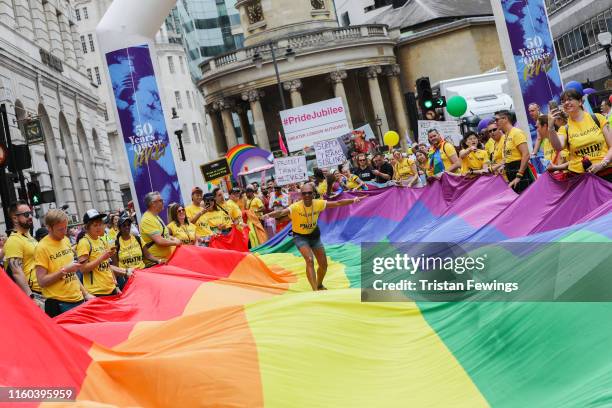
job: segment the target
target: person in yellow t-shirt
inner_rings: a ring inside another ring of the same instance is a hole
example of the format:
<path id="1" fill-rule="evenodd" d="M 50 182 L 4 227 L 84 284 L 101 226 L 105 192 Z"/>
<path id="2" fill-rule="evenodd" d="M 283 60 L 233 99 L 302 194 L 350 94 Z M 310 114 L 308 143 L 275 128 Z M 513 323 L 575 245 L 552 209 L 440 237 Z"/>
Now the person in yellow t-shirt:
<path id="1" fill-rule="evenodd" d="M 612 148 L 612 131 L 604 116 L 596 113 L 594 118 L 583 109 L 582 97 L 576 90 L 570 89 L 561 94 L 564 112 L 568 115 L 568 122 L 566 126 L 560 127 L 558 132 L 553 128 L 554 121 L 563 115 L 558 108 L 549 114 L 549 139 L 555 150 L 560 151 L 566 147 L 569 152 L 569 172 L 576 174 L 587 172 L 597 175 L 612 183 Z"/>
<path id="2" fill-rule="evenodd" d="M 140 237 L 131 234 L 132 218 L 126 214 L 121 216 L 118 223 L 120 232 L 115 241 L 115 254 L 112 259 L 112 268 L 116 275 L 119 287 L 122 291 L 127 280 L 133 273 L 135 269 L 145 269 L 145 259 L 154 265 L 162 263 L 160 259 L 154 258 L 144 246 Z"/>
<path id="3" fill-rule="evenodd" d="M 536 122 L 536 128 L 537 136 L 536 145 L 533 151 L 537 151 L 538 146 L 542 146 L 543 154 L 543 158 L 548 161 L 547 171 L 551 172 L 566 171 L 569 166 L 569 162 L 567 160 L 569 152 L 565 149 L 560 152 L 556 152 L 552 146 L 549 139 L 548 116 L 546 115 L 541 115 Z"/>
<path id="4" fill-rule="evenodd" d="M 313 199 L 314 193 L 314 189 L 312 183 L 307 183 L 302 186 L 301 190 L 302 200 L 292 204 L 287 208 L 280 210 L 274 211 L 264 216 L 264 218 L 276 218 L 286 216 L 291 218 L 294 243 L 306 262 L 306 276 L 313 290 L 325 290 L 323 282 L 327 269 L 327 261 L 325 249 L 320 238 L 320 231 L 317 224 L 319 216 L 326 208 L 334 208 L 360 202 L 361 197 L 335 201 L 317 200 Z M 314 262 L 315 257 L 318 265 L 318 269 L 315 275 Z"/>
<path id="5" fill-rule="evenodd" d="M 228 234 L 234 224 L 234 222 L 230 214 L 223 205 L 224 201 L 223 196 L 223 192 L 218 188 L 211 193 L 204 194 L 205 201 L 212 202 L 204 216 L 206 221 L 213 232 L 214 233 Z"/>
<path id="6" fill-rule="evenodd" d="M 452 174 L 457 174 L 459 171 L 461 166 L 461 162 L 458 157 L 456 150 L 453 144 L 445 141 L 440 134 L 437 129 L 428 129 L 428 140 L 430 144 L 429 157 L 436 157 L 438 151 L 443 165 L 443 171 Z M 442 173 L 434 171 L 437 167 L 437 166 L 430 164 L 435 173 L 434 176 L 438 176 Z"/>
<path id="7" fill-rule="evenodd" d="M 239 188 L 233 188 L 230 192 L 230 198 L 225 202 L 231 206 L 235 205 L 241 212 L 245 209 L 246 205 L 244 195 L 243 196 L 243 191 Z"/>
<path id="8" fill-rule="evenodd" d="M 494 174 L 499 175 L 504 175 L 504 166 L 503 147 L 505 138 L 503 134 L 498 127 L 495 121 L 492 121 L 487 127 L 487 132 L 491 140 L 493 140 L 494 144 L 493 152 L 491 154 L 490 168 L 489 171 Z"/>
<path id="9" fill-rule="evenodd" d="M 326 194 L 327 190 L 327 183 L 326 176 L 322 169 L 316 168 L 313 171 L 316 187 L 316 191 L 319 197 L 323 197 Z"/>
<path id="10" fill-rule="evenodd" d="M 462 161 L 461 174 L 468 177 L 475 177 L 480 175 L 489 173 L 489 162 L 490 164 L 489 156 L 486 150 L 479 148 L 479 141 L 476 133 L 471 131 L 466 133 L 461 143 L 463 148 L 460 152 L 459 155 Z"/>
<path id="11" fill-rule="evenodd" d="M 168 220 L 170 220 L 168 227 L 172 236 L 181 240 L 184 245 L 192 245 L 196 243 L 196 229 L 195 225 L 191 224 L 187 218 L 185 208 L 181 205 L 177 203 L 174 203 L 169 206 L 168 213 Z"/>
<path id="12" fill-rule="evenodd" d="M 13 222 L 14 228 L 13 233 L 9 236 L 4 245 L 5 259 L 15 283 L 21 288 L 24 293 L 36 302 L 39 307 L 44 310 L 44 298 L 36 277 L 34 253 L 38 242 L 31 236 L 30 231 L 33 224 L 31 209 L 26 201 L 20 200 L 10 205 L 8 213 Z"/>
<path id="13" fill-rule="evenodd" d="M 415 154 L 416 158 L 416 163 L 420 181 L 418 187 L 422 187 L 427 185 L 427 180 L 429 177 L 433 177 L 429 163 L 427 153 L 422 151 L 423 150 L 418 149 Z"/>
<path id="14" fill-rule="evenodd" d="M 140 234 L 144 245 L 155 258 L 164 260 L 164 262 L 171 256 L 176 246 L 183 245 L 180 240 L 171 236 L 167 227 L 164 222 L 159 216 L 164 207 L 163 200 L 159 192 L 155 191 L 146 194 L 144 200 L 147 210 L 142 216 L 140 224 Z M 146 266 L 152 266 L 153 262 L 145 261 Z"/>
<path id="15" fill-rule="evenodd" d="M 342 175 L 346 180 L 346 188 L 351 191 L 367 190 L 367 187 L 363 181 L 356 174 L 352 174 L 348 165 L 340 166 Z"/>
<path id="16" fill-rule="evenodd" d="M 93 295 L 88 293 L 77 277 L 76 272 L 83 266 L 79 263 L 74 261 L 75 254 L 69 240 L 66 236 L 68 222 L 68 218 L 65 212 L 59 209 L 52 209 L 45 215 L 45 223 L 49 232 L 37 245 L 35 251 L 35 263 L 37 280 L 42 290 L 42 294 L 46 298 L 45 305 L 45 311 L 50 317 L 54 317 L 79 305 L 85 300 L 94 299 Z"/>
<path id="17" fill-rule="evenodd" d="M 205 245 L 206 240 L 213 234 L 208 224 L 203 216 L 206 212 L 206 209 L 203 204 L 203 193 L 202 189 L 198 187 L 194 187 L 192 191 L 192 203 L 185 208 L 186 214 L 191 224 L 195 225 L 197 241 L 199 245 Z"/>
<path id="18" fill-rule="evenodd" d="M 499 129 L 504 132 L 503 150 L 504 154 L 504 173 L 509 187 L 519 194 L 525 190 L 535 181 L 535 177 L 528 166 L 530 157 L 526 134 L 520 129 L 513 126 L 512 115 L 508 110 L 503 110 L 495 113 L 495 122 Z"/>
<path id="19" fill-rule="evenodd" d="M 118 222 L 119 218 L 119 214 L 111 214 L 107 217 L 109 217 L 109 223 L 110 225 L 107 232 L 102 238 L 106 240 L 111 246 L 113 245 L 117 236 L 119 232 Z"/>
<path id="20" fill-rule="evenodd" d="M 414 160 L 408 158 L 404 158 L 400 150 L 395 150 L 393 154 L 394 161 L 393 168 L 394 172 L 393 176 L 393 180 L 405 186 L 410 187 L 414 186 L 419 180 L 418 175 L 418 171 Z"/>
<path id="21" fill-rule="evenodd" d="M 119 293 L 115 276 L 111 268 L 111 259 L 115 253 L 115 247 L 110 245 L 107 241 L 102 239 L 104 232 L 104 224 L 103 219 L 107 216 L 94 209 L 90 209 L 85 214 L 83 218 L 83 222 L 86 234 L 77 242 L 76 252 L 78 257 L 78 262 L 82 264 L 80 270 L 83 274 L 83 283 L 87 291 L 96 296 L 107 296 Z"/>
<path id="22" fill-rule="evenodd" d="M 249 241 L 252 248 L 262 244 L 267 241 L 268 238 L 266 230 L 261 221 L 264 213 L 264 205 L 261 199 L 255 195 L 255 188 L 249 184 L 246 189 L 245 215 L 247 220 L 247 224 L 249 228 Z"/>

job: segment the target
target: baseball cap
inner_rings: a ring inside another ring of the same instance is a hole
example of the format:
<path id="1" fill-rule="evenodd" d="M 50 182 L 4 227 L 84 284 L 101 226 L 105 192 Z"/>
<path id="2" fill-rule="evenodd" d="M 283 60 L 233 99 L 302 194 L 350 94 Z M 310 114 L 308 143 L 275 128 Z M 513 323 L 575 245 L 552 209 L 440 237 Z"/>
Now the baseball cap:
<path id="1" fill-rule="evenodd" d="M 132 222 L 132 220 L 130 216 L 126 214 L 125 214 L 121 216 L 118 222 L 119 227 L 120 226 L 127 222 L 133 223 Z"/>
<path id="2" fill-rule="evenodd" d="M 205 193 L 203 197 L 203 199 L 207 201 L 212 200 L 214 200 L 214 194 L 212 193 Z"/>
<path id="3" fill-rule="evenodd" d="M 197 186 L 193 188 L 191 193 L 192 195 L 198 192 L 201 193 L 204 191 L 199 187 L 198 188 Z"/>
<path id="4" fill-rule="evenodd" d="M 242 192 L 240 188 L 238 188 L 234 187 L 233 189 L 232 187 L 230 194 L 238 194 Z"/>
<path id="5" fill-rule="evenodd" d="M 254 187 L 250 186 L 246 188 L 246 192 L 253 192 L 255 191 Z"/>
<path id="6" fill-rule="evenodd" d="M 89 209 L 85 214 L 83 218 L 83 223 L 86 224 L 94 220 L 107 218 L 107 214 L 99 213 L 98 210 L 94 209 Z"/>

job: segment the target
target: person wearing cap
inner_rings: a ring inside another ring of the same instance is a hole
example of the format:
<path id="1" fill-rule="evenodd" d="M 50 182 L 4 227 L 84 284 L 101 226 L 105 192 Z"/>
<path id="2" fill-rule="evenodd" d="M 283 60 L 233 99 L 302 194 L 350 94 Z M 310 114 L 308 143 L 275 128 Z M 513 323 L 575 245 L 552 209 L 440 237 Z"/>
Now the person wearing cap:
<path id="1" fill-rule="evenodd" d="M 264 214 L 264 204 L 255 194 L 255 189 L 251 186 L 246 187 L 246 207 L 245 212 L 247 219 L 247 224 L 249 227 L 249 237 L 251 248 L 253 248 L 267 241 L 268 237 L 265 229 L 262 224 L 261 220 Z"/>
<path id="2" fill-rule="evenodd" d="M 9 206 L 9 215 L 13 221 L 14 229 L 13 233 L 9 236 L 4 245 L 5 257 L 8 266 L 13 279 L 25 294 L 35 301 L 37 305 L 44 310 L 44 298 L 36 277 L 34 253 L 38 243 L 30 233 L 30 229 L 33 224 L 31 209 L 26 201 L 20 200 Z"/>
<path id="3" fill-rule="evenodd" d="M 37 280 L 42 290 L 42 294 L 45 298 L 45 311 L 50 317 L 54 317 L 75 307 L 87 300 L 95 297 L 89 294 L 78 278 L 76 272 L 83 266 L 74 259 L 75 255 L 69 240 L 66 236 L 68 222 L 68 218 L 65 212 L 59 209 L 51 209 L 45 216 L 45 221 L 49 234 L 38 243 L 35 250 L 35 263 Z"/>
<path id="4" fill-rule="evenodd" d="M 159 192 L 154 191 L 146 194 L 144 198 L 144 203 L 147 210 L 142 216 L 140 227 L 141 238 L 145 246 L 154 257 L 158 259 L 169 259 L 175 247 L 183 244 L 178 238 L 171 237 L 168 229 L 164 222 L 159 216 L 164 207 L 163 200 Z M 155 263 L 144 261 L 148 267 Z"/>
<path id="5" fill-rule="evenodd" d="M 117 282 L 111 266 L 111 259 L 115 253 L 115 248 L 107 240 L 103 239 L 105 229 L 104 220 L 106 214 L 99 213 L 96 209 L 90 209 L 84 214 L 83 221 L 85 228 L 85 235 L 78 241 L 76 251 L 78 258 L 78 262 L 82 264 L 80 270 L 83 274 L 83 283 L 87 291 L 96 296 L 104 296 L 113 295 L 118 293 Z"/>
<path id="6" fill-rule="evenodd" d="M 230 232 L 232 227 L 234 224 L 234 220 L 224 206 L 225 202 L 223 195 L 223 191 L 219 188 L 215 188 L 212 193 L 207 193 L 204 197 L 207 204 L 207 211 L 204 216 L 213 233 L 219 233 L 226 234 Z"/>
<path id="7" fill-rule="evenodd" d="M 213 234 L 206 220 L 203 216 L 207 211 L 207 209 L 203 204 L 203 193 L 202 189 L 198 187 L 194 187 L 192 190 L 192 203 L 185 207 L 186 215 L 190 223 L 195 226 L 197 240 L 200 245 L 204 244 L 205 239 Z"/>
<path id="8" fill-rule="evenodd" d="M 230 194 L 229 200 L 225 201 L 225 208 L 230 214 L 233 220 L 239 219 L 241 224 L 242 220 L 242 211 L 245 206 L 241 201 L 242 190 L 236 187 L 231 189 Z"/>
<path id="9" fill-rule="evenodd" d="M 121 290 L 125 283 L 125 279 L 130 277 L 135 269 L 145 269 L 145 259 L 154 264 L 159 264 L 165 261 L 154 257 L 143 244 L 140 237 L 131 233 L 132 220 L 130 216 L 126 214 L 120 217 L 118 224 L 120 232 L 115 241 L 115 246 L 116 250 L 112 260 L 112 268 L 116 275 Z"/>
<path id="10" fill-rule="evenodd" d="M 169 222 L 168 227 L 172 236 L 181 240 L 184 245 L 192 245 L 196 243 L 196 230 L 195 225 L 190 223 L 186 215 L 185 209 L 180 203 L 172 203 L 168 209 L 168 218 Z"/>

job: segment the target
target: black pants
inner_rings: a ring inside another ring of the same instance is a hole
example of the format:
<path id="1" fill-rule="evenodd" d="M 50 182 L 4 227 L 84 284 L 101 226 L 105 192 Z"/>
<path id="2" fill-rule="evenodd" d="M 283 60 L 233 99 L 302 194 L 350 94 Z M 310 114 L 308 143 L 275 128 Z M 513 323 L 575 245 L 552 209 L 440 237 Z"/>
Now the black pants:
<path id="1" fill-rule="evenodd" d="M 57 316 L 83 303 L 83 300 L 76 302 L 63 302 L 55 299 L 47 298 L 45 302 L 45 313 L 52 318 Z"/>
<path id="2" fill-rule="evenodd" d="M 517 194 L 520 194 L 528 188 L 535 180 L 529 168 L 527 167 L 521 180 L 513 189 Z M 505 171 L 508 182 L 512 182 L 515 178 L 520 168 L 521 160 L 505 164 Z"/>

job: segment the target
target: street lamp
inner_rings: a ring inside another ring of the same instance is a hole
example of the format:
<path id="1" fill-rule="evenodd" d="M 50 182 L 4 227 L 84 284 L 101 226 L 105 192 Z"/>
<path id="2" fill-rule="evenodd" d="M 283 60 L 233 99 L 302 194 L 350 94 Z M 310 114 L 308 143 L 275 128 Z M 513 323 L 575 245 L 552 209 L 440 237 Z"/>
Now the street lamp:
<path id="1" fill-rule="evenodd" d="M 275 47 L 273 42 L 269 42 L 263 46 L 266 46 L 270 49 L 272 60 L 274 66 L 278 89 L 280 97 L 283 111 L 287 109 L 284 93 L 282 88 L 276 55 Z M 263 65 L 263 56 L 258 52 L 253 55 L 253 62 L 257 69 L 261 69 Z M 287 48 L 285 52 L 285 57 L 289 63 L 294 63 L 296 55 L 295 51 L 291 48 Z"/>
<path id="2" fill-rule="evenodd" d="M 377 115 L 376 116 L 375 122 L 378 129 L 379 138 L 380 146 L 384 145 L 383 144 L 382 129 L 382 124 L 383 122 L 381 118 Z"/>
<path id="3" fill-rule="evenodd" d="M 177 113 L 176 108 L 173 107 L 172 110 L 172 118 L 171 118 L 174 130 L 174 134 L 177 135 L 179 152 L 181 161 L 186 161 L 185 153 L 182 139 L 183 127 L 183 122 L 180 118 Z"/>
<path id="4" fill-rule="evenodd" d="M 612 72 L 612 58 L 611 54 L 612 38 L 612 33 L 608 32 L 603 32 L 599 34 L 598 35 L 598 41 L 601 47 L 605 50 L 607 59 L 607 65 L 611 72 Z"/>

